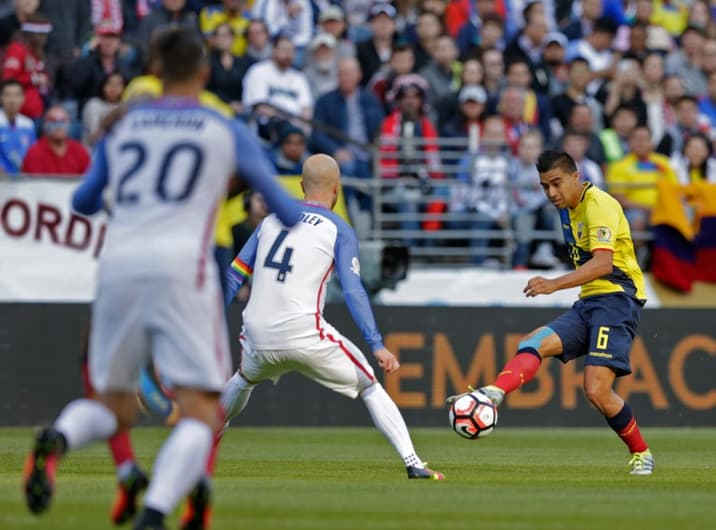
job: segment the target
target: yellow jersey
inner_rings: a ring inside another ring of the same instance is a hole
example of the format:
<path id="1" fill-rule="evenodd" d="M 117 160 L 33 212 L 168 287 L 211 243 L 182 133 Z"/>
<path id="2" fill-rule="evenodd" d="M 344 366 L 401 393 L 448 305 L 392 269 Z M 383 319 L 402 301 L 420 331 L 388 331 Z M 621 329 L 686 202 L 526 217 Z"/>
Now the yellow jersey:
<path id="1" fill-rule="evenodd" d="M 635 154 L 630 154 L 618 161 L 611 163 L 608 168 L 606 179 L 608 189 L 611 193 L 623 195 L 629 200 L 643 207 L 652 208 L 656 205 L 658 193 L 656 183 L 662 179 L 678 185 L 678 178 L 667 157 L 657 153 L 650 153 L 645 160 L 638 159 Z"/>
<path id="2" fill-rule="evenodd" d="M 580 298 L 613 293 L 624 293 L 637 299 L 644 303 L 646 299 L 643 275 L 636 259 L 628 222 L 618 201 L 607 193 L 589 183 L 585 183 L 579 204 L 573 209 L 560 209 L 560 218 L 565 240 L 569 247 L 569 253 L 576 269 L 591 259 L 593 250 L 606 250 L 613 253 L 613 270 L 610 274 L 588 282 L 581 287 Z"/>
<path id="3" fill-rule="evenodd" d="M 148 96 L 156 98 L 162 96 L 163 88 L 161 80 L 153 75 L 143 75 L 135 78 L 127 85 L 121 99 L 125 101 Z M 233 248 L 232 226 L 229 220 L 228 201 L 224 200 L 218 210 L 215 234 L 215 242 L 218 247 Z M 203 105 L 214 110 L 225 117 L 234 118 L 234 113 L 231 107 L 225 103 L 217 96 L 211 92 L 204 90 L 199 94 L 199 102 Z"/>
<path id="4" fill-rule="evenodd" d="M 199 17 L 199 23 L 200 29 L 205 37 L 210 36 L 219 25 L 226 23 L 231 27 L 234 33 L 234 39 L 231 50 L 234 55 L 241 56 L 245 53 L 247 46 L 247 42 L 245 37 L 245 33 L 249 23 L 249 19 L 242 14 L 233 17 L 228 15 L 221 5 L 204 7 L 201 11 Z"/>

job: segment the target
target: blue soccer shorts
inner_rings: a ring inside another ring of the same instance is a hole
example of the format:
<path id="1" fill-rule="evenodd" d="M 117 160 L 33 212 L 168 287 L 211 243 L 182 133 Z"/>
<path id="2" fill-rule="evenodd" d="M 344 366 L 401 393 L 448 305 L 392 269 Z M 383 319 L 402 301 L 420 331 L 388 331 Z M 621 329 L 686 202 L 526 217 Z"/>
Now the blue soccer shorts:
<path id="1" fill-rule="evenodd" d="M 593 296 L 581 299 L 574 304 L 571 309 L 546 325 L 560 337 L 563 347 L 563 353 L 556 357 L 565 363 L 579 357 L 586 356 L 585 365 L 606 366 L 614 370 L 618 377 L 630 374 L 629 352 L 639 323 L 642 305 L 639 300 L 625 294 L 617 293 Z"/>

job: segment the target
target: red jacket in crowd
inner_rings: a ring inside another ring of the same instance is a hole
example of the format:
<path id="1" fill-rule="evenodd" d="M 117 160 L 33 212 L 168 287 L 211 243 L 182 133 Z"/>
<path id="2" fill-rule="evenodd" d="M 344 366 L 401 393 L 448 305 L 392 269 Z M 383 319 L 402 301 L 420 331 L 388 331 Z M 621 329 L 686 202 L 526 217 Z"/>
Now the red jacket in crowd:
<path id="1" fill-rule="evenodd" d="M 77 175 L 85 173 L 90 164 L 90 156 L 87 150 L 81 143 L 71 139 L 67 139 L 67 149 L 63 156 L 57 155 L 51 148 L 47 139 L 43 137 L 30 147 L 23 161 L 22 170 L 23 173 L 57 175 L 55 174 Z"/>
<path id="2" fill-rule="evenodd" d="M 15 79 L 23 85 L 25 100 L 20 112 L 34 120 L 43 115 L 44 107 L 43 97 L 48 91 L 48 78 L 44 61 L 35 55 L 31 48 L 21 41 L 13 41 L 6 50 L 2 72 L 2 80 Z"/>

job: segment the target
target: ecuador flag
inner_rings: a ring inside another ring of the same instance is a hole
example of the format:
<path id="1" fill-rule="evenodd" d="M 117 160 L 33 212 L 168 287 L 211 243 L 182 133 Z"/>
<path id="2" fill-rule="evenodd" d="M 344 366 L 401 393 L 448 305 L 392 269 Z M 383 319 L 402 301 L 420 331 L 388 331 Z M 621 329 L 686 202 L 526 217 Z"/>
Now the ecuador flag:
<path id="1" fill-rule="evenodd" d="M 694 239 L 696 276 L 696 281 L 716 282 L 716 184 L 700 182 L 691 185 L 692 191 L 692 198 L 695 208 L 698 225 L 698 231 Z"/>

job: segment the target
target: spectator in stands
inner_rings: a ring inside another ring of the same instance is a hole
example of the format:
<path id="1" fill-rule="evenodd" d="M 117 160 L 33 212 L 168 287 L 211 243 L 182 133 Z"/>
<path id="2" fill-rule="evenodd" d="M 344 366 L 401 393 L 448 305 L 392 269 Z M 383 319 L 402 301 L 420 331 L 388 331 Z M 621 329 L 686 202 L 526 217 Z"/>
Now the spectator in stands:
<path id="1" fill-rule="evenodd" d="M 603 16 L 604 7 L 603 0 L 583 0 L 581 3 L 581 12 L 578 18 L 573 18 L 569 24 L 561 30 L 565 37 L 570 41 L 583 39 L 592 32 L 597 20 Z"/>
<path id="2" fill-rule="evenodd" d="M 250 20 L 244 14 L 243 8 L 244 6 L 244 0 L 222 0 L 221 5 L 210 5 L 203 8 L 200 13 L 199 18 L 199 26 L 202 33 L 207 40 L 210 46 L 216 48 L 216 44 L 213 42 L 219 35 L 218 28 L 227 24 L 231 31 L 232 41 L 229 49 L 234 56 L 241 57 L 246 51 L 247 44 L 245 35 Z"/>
<path id="3" fill-rule="evenodd" d="M 642 90 L 642 97 L 646 105 L 647 119 L 647 123 L 652 132 L 653 137 L 657 142 L 661 139 L 665 130 L 668 121 L 671 125 L 675 121 L 673 117 L 667 119 L 667 105 L 664 87 L 664 62 L 663 55 L 657 52 L 651 52 L 643 59 L 643 68 L 644 82 Z"/>
<path id="4" fill-rule="evenodd" d="M 47 56 L 48 70 L 53 70 L 57 67 L 78 57 L 92 29 L 91 23 L 90 2 L 86 0 L 41 0 L 39 10 L 43 14 L 47 16 L 52 26 L 52 31 L 48 36 L 45 50 Z"/>
<path id="5" fill-rule="evenodd" d="M 237 224 L 232 227 L 233 240 L 234 244 L 234 256 L 238 254 L 262 220 L 269 214 L 267 206 L 262 194 L 260 192 L 249 189 L 244 194 L 242 198 L 242 204 L 246 217 L 242 222 Z"/>
<path id="6" fill-rule="evenodd" d="M 267 26 L 262 20 L 253 19 L 250 20 L 246 30 L 247 47 L 246 52 L 242 58 L 246 70 L 255 63 L 265 60 L 270 59 L 272 52 L 272 44 Z"/>
<path id="7" fill-rule="evenodd" d="M 461 169 L 456 178 L 463 182 L 451 189 L 450 211 L 454 213 L 468 213 L 469 221 L 456 225 L 473 230 L 490 230 L 506 228 L 509 224 L 509 193 L 508 189 L 510 156 L 508 147 L 505 140 L 506 134 L 504 121 L 497 115 L 485 118 L 482 136 L 478 153 L 466 153 L 461 163 Z M 470 247 L 473 252 L 471 259 L 474 264 L 481 264 L 485 262 L 486 252 L 490 239 L 480 235 L 470 238 Z"/>
<path id="8" fill-rule="evenodd" d="M 443 30 L 441 21 L 434 13 L 428 12 L 424 12 L 419 15 L 415 29 L 417 38 L 413 45 L 415 60 L 415 67 L 418 72 L 427 66 L 433 57 L 433 49 L 437 42 L 438 37 L 441 35 Z"/>
<path id="9" fill-rule="evenodd" d="M 588 158 L 587 151 L 589 144 L 589 137 L 583 133 L 568 128 L 563 137 L 561 148 L 573 158 L 577 166 L 581 179 L 586 182 L 590 182 L 599 188 L 604 188 L 604 179 L 602 169 L 598 163 Z"/>
<path id="10" fill-rule="evenodd" d="M 697 182 L 708 182 L 716 184 L 716 161 L 713 157 L 713 147 L 709 138 L 705 135 L 701 133 L 695 133 L 687 139 L 681 152 L 675 154 L 671 157 L 670 161 L 680 183 L 685 185 Z"/>
<path id="11" fill-rule="evenodd" d="M 551 138 L 551 124 L 552 118 L 551 103 L 547 95 L 539 93 L 532 89 L 531 76 L 528 64 L 523 60 L 518 59 L 507 65 L 505 78 L 507 86 L 521 88 L 524 92 L 523 120 L 527 125 L 538 127 L 542 133 L 544 141 L 549 141 Z"/>
<path id="12" fill-rule="evenodd" d="M 525 107 L 527 99 L 527 92 L 523 87 L 511 86 L 508 85 L 502 92 L 498 105 L 499 116 L 503 121 L 507 144 L 512 154 L 516 154 L 520 136 L 529 129 L 532 124 L 528 123 L 525 119 Z"/>
<path id="13" fill-rule="evenodd" d="M 154 7 L 148 15 L 141 20 L 137 33 L 137 40 L 136 45 L 146 51 L 151 40 L 152 35 L 158 28 L 169 25 L 177 25 L 190 27 L 199 30 L 196 13 L 189 9 L 186 4 L 186 0 L 162 0 L 161 5 Z"/>
<path id="14" fill-rule="evenodd" d="M 655 3 L 651 0 L 634 0 L 634 11 L 633 18 L 630 22 L 632 27 L 643 25 L 647 27 L 647 45 L 649 49 L 667 53 L 674 47 L 674 40 L 668 32 L 661 26 L 656 23 L 653 16 Z"/>
<path id="15" fill-rule="evenodd" d="M 632 231 L 645 231 L 649 225 L 650 214 L 656 203 L 658 195 L 656 184 L 659 180 L 666 180 L 673 183 L 679 182 L 671 166 L 668 158 L 653 151 L 651 141 L 651 131 L 645 126 L 636 126 L 631 132 L 629 138 L 629 153 L 621 160 L 609 164 L 606 180 L 609 192 L 619 201 L 630 224 Z M 642 244 L 637 249 L 637 259 L 643 264 L 646 259 L 646 249 Z"/>
<path id="16" fill-rule="evenodd" d="M 485 89 L 478 85 L 466 85 L 460 91 L 458 97 L 458 112 L 453 118 L 446 122 L 441 130 L 441 136 L 455 138 L 462 138 L 469 139 L 468 147 L 472 152 L 476 151 L 478 146 L 481 135 L 483 115 L 485 111 L 487 100 Z"/>
<path id="17" fill-rule="evenodd" d="M 425 113 L 426 99 L 428 87 L 424 79 L 416 74 L 408 74 L 396 79 L 391 97 L 395 104 L 395 110 L 385 118 L 381 128 L 380 163 L 380 176 L 384 179 L 404 178 L 413 180 L 408 183 L 401 183 L 394 187 L 386 198 L 386 209 L 404 214 L 431 213 L 441 213 L 445 206 L 442 200 L 435 196 L 433 188 L 437 179 L 442 179 L 441 165 L 435 127 Z M 421 223 L 413 218 L 401 221 L 400 225 L 403 230 L 420 230 Z M 438 230 L 442 224 L 438 220 L 426 220 L 422 222 L 423 230 Z M 433 200 L 425 202 L 425 196 L 433 196 Z"/>
<path id="18" fill-rule="evenodd" d="M 81 175 L 88 169 L 90 162 L 90 157 L 86 148 L 79 142 L 69 138 L 70 116 L 63 106 L 57 105 L 49 108 L 44 116 L 43 125 L 44 135 L 30 147 L 25 156 L 22 167 L 22 173 L 42 175 Z"/>
<path id="19" fill-rule="evenodd" d="M 370 8 L 368 16 L 372 32 L 371 38 L 357 44 L 356 52 L 363 74 L 362 84 L 366 85 L 381 68 L 392 58 L 396 31 L 394 19 L 396 15 L 396 10 L 392 5 L 382 2 L 377 2 Z"/>
<path id="20" fill-rule="evenodd" d="M 698 102 L 699 112 L 708 119 L 712 127 L 716 127 L 716 72 L 712 72 L 708 78 L 708 86 L 707 93 L 701 96 Z"/>
<path id="21" fill-rule="evenodd" d="M 0 173 L 16 174 L 20 172 L 24 156 L 31 145 L 36 141 L 35 128 L 33 121 L 20 113 L 24 100 L 23 87 L 17 80 L 10 79 L 3 82 L 0 86 Z"/>
<path id="22" fill-rule="evenodd" d="M 483 50 L 481 59 L 483 68 L 484 78 L 482 83 L 487 92 L 488 98 L 496 98 L 504 86 L 504 78 L 505 66 L 502 52 L 495 48 L 490 48 Z"/>
<path id="23" fill-rule="evenodd" d="M 683 80 L 687 94 L 698 96 L 705 93 L 707 83 L 706 78 L 701 68 L 701 64 L 703 56 L 703 47 L 706 39 L 704 30 L 695 26 L 688 26 L 681 37 L 681 46 L 674 50 L 667 56 L 666 63 L 666 71 L 671 74 L 679 77 Z"/>
<path id="24" fill-rule="evenodd" d="M 467 86 L 479 85 L 482 89 L 483 74 L 483 70 L 482 65 L 477 58 L 470 58 L 463 62 L 459 86 L 456 90 L 453 90 L 436 101 L 432 106 L 437 113 L 438 129 L 442 131 L 448 122 L 452 121 L 459 114 L 459 94 L 462 89 Z"/>
<path id="25" fill-rule="evenodd" d="M 668 157 L 672 156 L 674 153 L 682 151 L 684 144 L 688 137 L 699 132 L 708 133 L 710 129 L 710 125 L 707 119 L 699 114 L 698 100 L 694 97 L 689 95 L 684 95 L 678 101 L 675 106 L 676 122 L 674 126 L 668 128 L 658 145 L 656 151 Z"/>
<path id="26" fill-rule="evenodd" d="M 542 14 L 534 12 L 526 19 L 524 28 L 512 41 L 504 51 L 504 60 L 508 64 L 518 61 L 524 62 L 527 66 L 530 73 L 531 88 L 540 94 L 546 94 L 549 89 L 548 78 L 541 64 L 545 41 L 549 29 L 546 17 Z"/>
<path id="27" fill-rule="evenodd" d="M 460 84 L 459 70 L 460 65 L 457 61 L 458 51 L 452 38 L 448 34 L 444 34 L 437 37 L 434 43 L 430 60 L 427 65 L 420 70 L 420 74 L 428 83 L 430 90 L 430 100 L 434 101 L 458 89 Z"/>
<path id="28" fill-rule="evenodd" d="M 126 85 L 126 79 L 121 72 L 115 71 L 105 76 L 101 84 L 97 95 L 89 100 L 84 107 L 82 114 L 82 120 L 83 132 L 82 137 L 85 144 L 92 147 L 99 139 L 102 133 L 100 125 L 105 116 L 119 105 L 121 101 L 123 92 Z"/>
<path id="29" fill-rule="evenodd" d="M 534 128 L 524 134 L 519 141 L 517 157 L 511 159 L 508 171 L 509 182 L 512 194 L 511 220 L 515 235 L 516 246 L 512 258 L 512 267 L 519 270 L 526 269 L 528 265 L 551 268 L 557 265 L 560 260 L 555 256 L 552 241 L 535 242 L 533 236 L 534 230 L 555 230 L 555 212 L 541 188 L 536 163 L 543 150 L 543 140 L 540 132 Z M 531 247 L 535 247 L 535 251 L 530 258 Z"/>
<path id="30" fill-rule="evenodd" d="M 5 53 L 1 80 L 16 79 L 22 84 L 25 98 L 21 113 L 35 120 L 41 116 L 45 107 L 44 99 L 49 93 L 49 81 L 45 63 L 44 50 L 48 35 L 53 29 L 46 16 L 38 14 L 27 15 L 25 22 L 21 25 L 21 34 L 11 42 Z"/>
<path id="31" fill-rule="evenodd" d="M 590 106 L 584 103 L 578 103 L 572 107 L 572 110 L 566 127 L 582 134 L 588 138 L 587 157 L 601 165 L 606 162 L 606 156 L 601 139 L 594 131 L 599 129 L 595 125 L 594 115 Z M 561 140 L 556 143 L 561 143 Z"/>
<path id="32" fill-rule="evenodd" d="M 39 0 L 15 0 L 14 5 L 14 10 L 0 18 L 0 50 L 8 45 L 29 15 L 36 13 L 39 5 Z"/>
<path id="33" fill-rule="evenodd" d="M 406 44 L 402 44 L 396 46 L 393 50 L 389 63 L 380 69 L 373 77 L 367 85 L 368 90 L 374 93 L 384 106 L 385 110 L 389 112 L 391 104 L 388 100 L 388 95 L 396 78 L 412 73 L 414 69 L 414 52 L 412 47 Z"/>
<path id="34" fill-rule="evenodd" d="M 611 163 L 622 159 L 630 150 L 629 146 L 631 135 L 638 123 L 637 115 L 633 108 L 626 106 L 618 106 L 612 116 L 610 128 L 604 129 L 598 134 L 602 144 L 607 162 Z"/>
<path id="35" fill-rule="evenodd" d="M 372 93 L 360 86 L 361 75 L 360 66 L 356 58 L 349 57 L 338 61 L 338 88 L 321 96 L 316 102 L 314 114 L 315 125 L 312 131 L 310 144 L 312 152 L 329 154 L 335 158 L 344 176 L 366 179 L 373 178 L 371 152 L 367 146 L 375 142 L 381 127 L 384 116 L 382 105 Z M 343 186 L 345 202 L 356 229 L 365 228 L 358 219 L 362 212 L 371 211 L 370 194 L 350 186 Z M 325 130 L 319 125 L 324 125 L 341 134 L 342 138 Z"/>
<path id="36" fill-rule="evenodd" d="M 214 93 L 226 103 L 239 115 L 243 112 L 242 98 L 243 90 L 243 80 L 245 73 L 245 62 L 238 58 L 234 52 L 235 46 L 234 28 L 228 23 L 223 23 L 216 26 L 213 31 L 209 58 L 210 72 L 206 87 L 210 91 Z"/>
<path id="37" fill-rule="evenodd" d="M 550 98 L 558 94 L 563 93 L 567 85 L 568 73 L 568 68 L 565 62 L 567 39 L 560 33 L 554 32 L 547 35 L 546 39 L 539 71 L 543 71 L 547 77 L 547 90 L 546 95 Z"/>
<path id="38" fill-rule="evenodd" d="M 356 57 L 356 47 L 352 40 L 348 38 L 346 21 L 344 13 L 340 6 L 331 4 L 320 12 L 319 19 L 320 32 L 324 32 L 333 35 L 337 41 L 336 52 L 336 56 L 339 61 L 345 57 Z"/>
<path id="39" fill-rule="evenodd" d="M 553 114 L 563 129 L 567 128 L 570 115 L 574 106 L 581 103 L 587 103 L 595 110 L 601 111 L 601 107 L 586 91 L 591 75 L 588 62 L 584 58 L 576 57 L 569 62 L 568 69 L 568 74 L 567 85 L 564 91 L 552 98 L 551 103 Z"/>
<path id="40" fill-rule="evenodd" d="M 310 51 L 304 67 L 303 72 L 307 79 L 314 99 L 336 88 L 337 84 L 337 71 L 338 65 L 336 53 L 337 41 L 333 35 L 326 33 L 320 33 L 312 39 L 310 46 Z"/>
<path id="41" fill-rule="evenodd" d="M 595 22 L 592 33 L 581 39 L 571 42 L 568 49 L 566 58 L 569 62 L 576 57 L 582 57 L 588 62 L 593 79 L 589 84 L 587 90 L 590 95 L 595 95 L 605 80 L 611 79 L 613 75 L 613 59 L 612 44 L 617 31 L 617 24 L 608 18 L 602 17 Z"/>
<path id="42" fill-rule="evenodd" d="M 304 51 L 310 43 L 313 33 L 313 8 L 310 0 L 255 0 L 252 11 L 253 17 L 262 20 L 266 23 L 269 33 L 273 39 L 280 35 L 289 38 L 295 47 L 296 66 L 300 68 L 303 64 L 302 60 Z"/>
<path id="43" fill-rule="evenodd" d="M 504 19 L 499 15 L 495 13 L 485 15 L 481 17 L 479 26 L 474 26 L 478 22 L 477 17 L 471 17 L 469 22 L 462 27 L 457 38 L 457 42 L 461 58 L 464 60 L 471 57 L 479 57 L 485 49 L 494 48 L 501 50 L 505 49 L 504 34 Z"/>
<path id="44" fill-rule="evenodd" d="M 279 175 L 301 175 L 303 163 L 309 155 L 306 148 L 307 144 L 305 134 L 303 130 L 285 121 L 278 129 L 278 137 L 277 146 L 269 153 L 269 157 Z"/>
<path id="45" fill-rule="evenodd" d="M 633 59 L 622 59 L 618 64 L 617 71 L 612 81 L 606 85 L 606 96 L 603 107 L 605 124 L 609 125 L 611 115 L 617 107 L 624 106 L 632 108 L 636 115 L 638 124 L 643 125 L 647 123 L 647 108 L 641 93 L 641 88 L 644 84 L 643 74 L 639 62 Z M 599 98 L 601 94 L 597 96 Z"/>
<path id="46" fill-rule="evenodd" d="M 66 77 L 71 86 L 71 92 L 73 99 L 77 100 L 80 114 L 89 99 L 100 94 L 101 87 L 108 74 L 114 72 L 120 72 L 125 79 L 131 79 L 140 73 L 140 66 L 133 61 L 133 56 L 123 57 L 120 52 L 121 36 L 121 28 L 114 26 L 112 21 L 104 19 L 95 29 L 95 46 L 86 56 L 79 59 L 70 67 L 70 74 Z"/>
<path id="47" fill-rule="evenodd" d="M 309 120 L 312 115 L 313 100 L 308 82 L 304 74 L 292 67 L 295 55 L 295 49 L 292 39 L 286 36 L 280 35 L 274 41 L 271 59 L 262 61 L 250 67 L 243 80 L 243 98 L 242 102 L 246 111 L 253 111 L 262 116 L 270 117 L 275 115 L 275 110 L 265 104 L 277 107 L 289 114 L 299 116 Z"/>
<path id="48" fill-rule="evenodd" d="M 709 31 L 713 22 L 713 19 L 708 1 L 704 0 L 696 0 L 692 2 L 689 12 L 688 25 L 695 26 L 701 28 L 709 35 Z"/>

